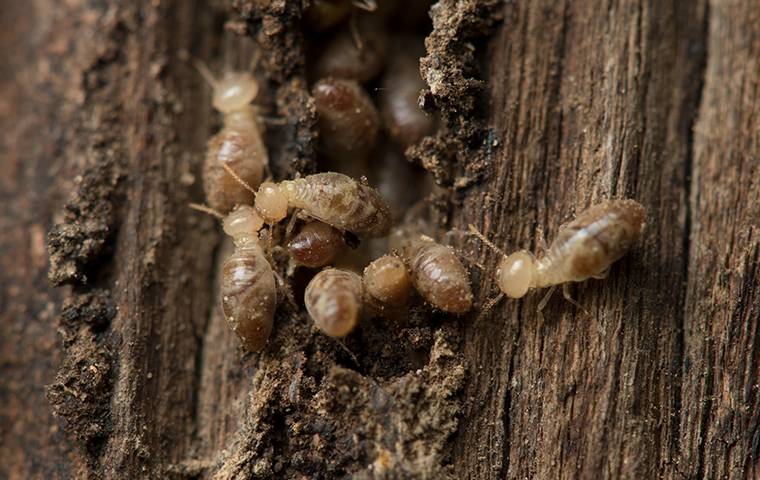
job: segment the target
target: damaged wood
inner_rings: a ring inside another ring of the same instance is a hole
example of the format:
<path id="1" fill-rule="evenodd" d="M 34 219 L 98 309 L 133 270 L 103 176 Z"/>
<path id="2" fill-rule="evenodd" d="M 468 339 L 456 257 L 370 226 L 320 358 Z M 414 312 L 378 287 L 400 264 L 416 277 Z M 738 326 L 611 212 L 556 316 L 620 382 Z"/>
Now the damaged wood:
<path id="1" fill-rule="evenodd" d="M 606 279 L 572 286 L 572 295 L 589 314 L 556 296 L 539 316 L 540 291 L 520 301 L 503 301 L 481 318 L 478 309 L 498 292 L 493 277 L 499 256 L 466 235 L 450 235 L 470 262 L 477 309 L 461 320 L 415 307 L 406 323 L 366 322 L 342 344 L 315 331 L 299 302 L 280 302 L 271 343 L 259 354 L 242 354 L 216 302 L 219 265 L 229 249 L 213 220 L 186 207 L 202 198 L 200 175 L 206 140 L 219 123 L 192 59 L 250 61 L 236 53 L 242 33 L 263 50 L 264 105 L 287 124 L 267 126 L 267 140 L 276 179 L 315 170 L 316 116 L 305 81 L 301 2 L 287 0 L 219 2 L 42 2 L 31 9 L 9 6 L 0 22 L 0 50 L 8 61 L 0 67 L 3 177 L 0 182 L 2 245 L 2 415 L 0 476 L 12 478 L 488 478 L 752 478 L 760 474 L 760 188 L 758 184 L 760 13 L 751 0 L 629 3 L 440 0 L 431 11 L 433 28 L 419 69 L 428 86 L 420 98 L 424 107 L 441 115 L 442 129 L 407 152 L 444 186 L 433 200 L 441 236 L 474 224 L 504 250 L 537 249 L 542 232 L 550 242 L 563 222 L 605 197 L 633 197 L 645 206 L 649 218 L 642 238 Z M 283 256 L 274 254 L 274 267 L 285 275 Z"/>

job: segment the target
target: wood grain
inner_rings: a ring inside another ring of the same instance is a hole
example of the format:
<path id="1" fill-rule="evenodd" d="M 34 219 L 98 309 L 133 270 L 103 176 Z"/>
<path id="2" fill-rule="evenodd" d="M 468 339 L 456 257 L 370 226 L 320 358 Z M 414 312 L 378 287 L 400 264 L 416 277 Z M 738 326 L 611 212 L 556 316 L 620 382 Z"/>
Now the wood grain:
<path id="1" fill-rule="evenodd" d="M 0 376 L 0 477 L 5 478 L 459 478 L 758 478 L 760 471 L 760 6 L 756 0 L 545 1 L 440 0 L 432 41 L 442 45 L 428 65 L 446 72 L 423 99 L 444 109 L 447 140 L 429 151 L 437 177 L 446 182 L 446 229 L 463 229 L 472 222 L 506 251 L 538 248 L 540 231 L 551 241 L 560 225 L 591 204 L 609 197 L 631 197 L 645 205 L 649 218 L 642 238 L 606 279 L 573 286 L 571 293 L 587 313 L 556 295 L 541 315 L 535 310 L 543 291 L 458 320 L 416 309 L 408 329 L 368 325 L 345 343 L 360 358 L 354 361 L 341 346 L 316 333 L 298 305 L 281 304 L 271 345 L 260 355 L 242 355 L 215 302 L 219 265 L 229 251 L 213 221 L 185 207 L 203 197 L 199 179 L 205 143 L 218 122 L 209 105 L 209 91 L 191 64 L 198 57 L 216 68 L 248 62 L 251 52 L 222 25 L 232 15 L 226 2 L 38 0 L 31 8 L 3 1 L 0 27 L 0 197 L 5 208 L 0 213 Z M 295 122 L 268 135 L 275 173 L 313 169 L 314 118 L 304 84 L 299 1 L 237 2 L 242 22 L 231 27 L 253 35 L 273 53 L 262 62 L 274 83 L 264 85 L 264 103 Z M 459 247 L 485 269 L 472 268 L 473 288 L 479 306 L 498 293 L 492 277 L 499 255 L 469 237 Z M 488 41 L 473 39 L 481 22 L 451 14 L 484 15 L 496 7 L 500 23 Z M 45 276 L 52 266 L 52 281 L 71 285 L 53 290 Z M 49 265 L 45 244 L 49 230 L 53 256 Z"/>

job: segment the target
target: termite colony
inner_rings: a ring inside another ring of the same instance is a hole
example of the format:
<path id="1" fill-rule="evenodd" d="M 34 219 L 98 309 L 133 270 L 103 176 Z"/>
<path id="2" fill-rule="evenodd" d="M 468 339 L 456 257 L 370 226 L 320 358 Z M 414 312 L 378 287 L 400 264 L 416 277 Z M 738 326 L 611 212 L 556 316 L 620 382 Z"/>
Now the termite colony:
<path id="1" fill-rule="evenodd" d="M 429 2 L 375 2 L 371 0 L 314 0 L 304 14 L 304 27 L 308 45 L 306 69 L 318 122 L 318 166 L 323 172 L 279 181 L 268 180 L 268 155 L 263 141 L 265 123 L 255 103 L 260 87 L 251 72 L 225 72 L 217 77 L 201 63 L 199 70 L 212 90 L 212 106 L 222 114 L 223 127 L 209 142 L 203 172 L 207 206 L 194 206 L 222 219 L 224 231 L 232 238 L 235 248 L 222 267 L 220 290 L 223 314 L 247 351 L 261 351 L 272 333 L 277 303 L 290 294 L 295 270 L 308 271 L 310 278 L 303 294 L 303 304 L 317 329 L 333 338 L 346 338 L 363 319 L 380 317 L 395 321 L 408 316 L 410 308 L 431 309 L 453 315 L 465 315 L 474 305 L 468 272 L 456 252 L 425 234 L 418 216 L 410 214 L 426 207 L 424 200 L 431 183 L 422 169 L 406 161 L 402 152 L 436 130 L 436 119 L 419 109 L 418 96 L 424 85 L 419 73 L 419 58 L 425 53 L 419 23 L 425 24 Z M 504 257 L 497 275 L 497 283 L 505 295 L 518 299 L 530 289 L 603 276 L 608 266 L 623 254 L 644 225 L 643 209 L 634 201 L 618 201 L 594 207 L 566 226 L 544 256 L 537 259 L 525 251 Z M 287 265 L 281 269 L 271 254 L 277 250 L 288 254 Z M 495 249 L 489 241 L 472 227 L 473 233 Z"/>

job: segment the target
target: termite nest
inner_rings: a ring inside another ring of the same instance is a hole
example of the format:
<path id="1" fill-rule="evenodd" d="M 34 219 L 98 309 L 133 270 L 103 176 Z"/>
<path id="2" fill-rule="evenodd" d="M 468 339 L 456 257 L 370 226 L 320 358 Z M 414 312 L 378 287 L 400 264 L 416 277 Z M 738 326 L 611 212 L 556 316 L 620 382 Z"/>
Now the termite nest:
<path id="1" fill-rule="evenodd" d="M 419 96 L 425 86 L 418 65 L 424 53 L 422 30 L 430 28 L 426 2 L 381 2 L 352 0 L 315 0 L 309 4 L 302 19 L 307 48 L 305 70 L 317 119 L 317 163 L 320 173 L 305 175 L 295 172 L 289 179 L 272 179 L 264 140 L 264 120 L 255 104 L 260 88 L 251 71 L 232 71 L 216 76 L 202 63 L 197 69 L 212 89 L 212 106 L 222 114 L 222 129 L 209 141 L 203 176 L 206 206 L 195 206 L 221 219 L 236 248 L 223 265 L 220 292 L 223 314 L 247 351 L 259 351 L 266 347 L 273 329 L 278 302 L 303 289 L 302 304 L 317 331 L 338 340 L 350 336 L 358 325 L 382 317 L 389 325 L 404 324 L 412 309 L 424 309 L 450 316 L 465 316 L 474 306 L 469 272 L 456 250 L 432 237 L 435 229 L 429 220 L 430 197 L 437 189 L 430 175 L 403 155 L 436 131 L 438 119 L 420 109 Z M 533 289 L 604 277 L 610 265 L 627 251 L 644 226 L 644 209 L 633 200 L 611 200 L 592 207 L 561 228 L 556 240 L 538 257 L 524 250 L 502 258 L 495 280 L 502 294 L 481 310 L 488 311 L 502 295 L 518 299 Z M 469 229 L 489 247 L 501 251 L 473 226 Z"/>

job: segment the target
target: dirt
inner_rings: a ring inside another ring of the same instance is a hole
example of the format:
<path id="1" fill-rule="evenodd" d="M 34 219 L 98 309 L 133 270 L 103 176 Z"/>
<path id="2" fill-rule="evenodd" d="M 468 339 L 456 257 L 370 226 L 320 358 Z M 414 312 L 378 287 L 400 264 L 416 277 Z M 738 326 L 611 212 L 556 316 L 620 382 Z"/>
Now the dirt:
<path id="1" fill-rule="evenodd" d="M 216 458 L 189 458 L 162 468 L 161 475 L 176 478 L 391 478 L 446 478 L 451 476 L 447 443 L 457 429 L 462 403 L 460 396 L 466 375 L 461 348 L 460 319 L 439 315 L 424 306 L 414 310 L 404 325 L 379 319 L 366 323 L 342 343 L 314 332 L 301 307 L 280 305 L 272 341 L 263 354 L 252 360 L 258 362 L 244 414 L 231 444 Z M 93 470 L 112 431 L 110 416 L 114 380 L 119 366 L 109 347 L 110 322 L 116 312 L 109 291 L 92 285 L 94 278 L 104 279 L 109 268 L 109 242 L 116 229 L 122 178 L 117 162 L 95 161 L 86 168 L 62 219 L 49 234 L 50 282 L 77 285 L 62 311 L 59 323 L 64 346 L 65 357 L 48 395 L 55 412 L 65 420 L 66 430 L 82 447 Z M 426 41 L 427 53 L 420 68 L 430 88 L 421 96 L 424 107 L 439 113 L 443 124 L 438 132 L 407 152 L 409 158 L 422 164 L 440 184 L 458 190 L 477 180 L 487 156 L 488 132 L 478 118 L 482 85 L 473 45 L 485 38 L 498 19 L 498 2 L 489 0 L 464 2 L 442 1 L 432 11 L 434 29 Z M 273 174 L 277 178 L 315 171 L 316 117 L 305 79 L 300 2 L 274 0 L 267 2 L 235 2 L 240 21 L 229 26 L 254 37 L 264 53 L 262 67 L 269 80 L 278 115 L 288 120 L 285 126 L 268 127 Z M 451 203 L 436 201 L 439 208 L 448 208 Z"/>
<path id="2" fill-rule="evenodd" d="M 429 88 L 422 93 L 420 104 L 427 110 L 439 113 L 443 123 L 436 135 L 424 139 L 420 144 L 409 149 L 407 155 L 430 171 L 439 185 L 460 189 L 474 184 L 483 172 L 487 164 L 491 140 L 488 130 L 483 122 L 483 111 L 480 102 L 485 84 L 480 73 L 476 52 L 483 52 L 482 42 L 486 40 L 501 17 L 501 3 L 495 0 L 463 1 L 448 0 L 435 3 L 430 13 L 433 21 L 433 30 L 425 41 L 427 55 L 421 59 L 420 71 Z"/>
<path id="3" fill-rule="evenodd" d="M 88 454 L 87 458 L 94 459 L 99 457 L 105 440 L 111 432 L 110 408 L 114 371 L 114 358 L 103 339 L 116 312 L 108 291 L 98 290 L 88 293 L 71 296 L 63 306 L 59 324 L 59 332 L 63 340 L 63 362 L 53 383 L 48 386 L 48 398 L 55 413 L 65 421 L 65 428 L 83 447 Z"/>

